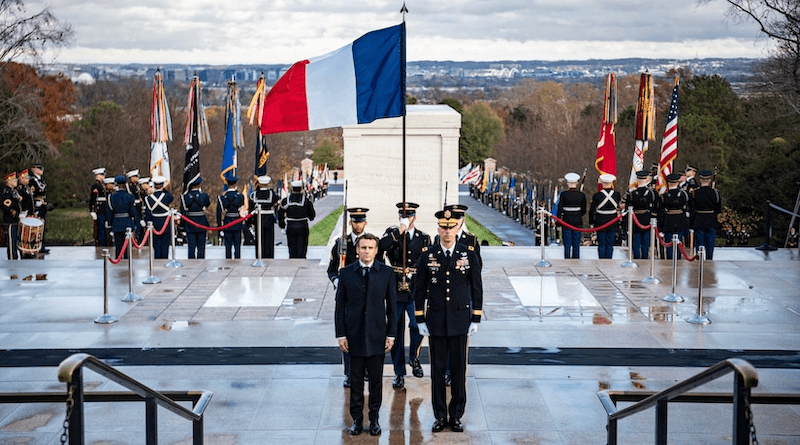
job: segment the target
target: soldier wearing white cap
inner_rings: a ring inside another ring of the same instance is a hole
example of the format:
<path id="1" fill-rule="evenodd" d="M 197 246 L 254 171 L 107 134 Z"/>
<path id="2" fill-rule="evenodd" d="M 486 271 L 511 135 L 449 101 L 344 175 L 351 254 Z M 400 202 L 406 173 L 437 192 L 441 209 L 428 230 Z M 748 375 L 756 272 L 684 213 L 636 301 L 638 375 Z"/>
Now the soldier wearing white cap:
<path id="1" fill-rule="evenodd" d="M 613 183 L 616 179 L 615 175 L 607 174 L 601 174 L 599 179 L 603 188 L 598 192 L 593 195 L 589 212 L 589 222 L 591 227 L 600 227 L 606 225 L 617 217 L 618 210 L 621 199 L 621 194 L 613 189 Z M 602 259 L 612 259 L 618 223 L 614 223 L 597 232 L 598 252 L 598 257 Z"/>
<path id="2" fill-rule="evenodd" d="M 145 201 L 146 214 L 145 215 L 146 221 L 153 223 L 153 229 L 160 232 L 165 226 L 166 228 L 160 236 L 153 232 L 153 241 L 154 257 L 157 259 L 164 259 L 168 258 L 171 236 L 170 225 L 166 223 L 171 211 L 169 206 L 173 201 L 173 196 L 169 191 L 164 189 L 166 178 L 163 176 L 156 176 L 152 179 L 154 187 L 153 193 L 146 196 Z"/>
<path id="3" fill-rule="evenodd" d="M 127 180 L 126 185 L 126 190 L 134 196 L 134 203 L 135 211 L 133 216 L 134 220 L 134 229 L 138 239 L 142 239 L 145 225 L 144 214 L 144 198 L 146 197 L 146 193 L 140 185 L 140 174 L 138 168 L 127 172 L 125 176 Z"/>
<path id="4" fill-rule="evenodd" d="M 261 237 L 261 254 L 260 258 L 274 258 L 274 246 L 275 242 L 274 237 L 274 226 L 276 221 L 275 214 L 275 209 L 279 197 L 270 186 L 271 178 L 267 175 L 258 177 L 256 185 L 256 190 L 250 194 L 249 209 L 252 213 L 259 204 L 261 208 L 261 228 L 256 227 L 256 242 L 255 244 L 256 254 L 258 257 L 258 238 Z M 258 220 L 257 216 L 249 219 L 247 224 L 254 225 L 258 225 Z"/>
<path id="5" fill-rule="evenodd" d="M 292 191 L 290 195 L 282 200 L 278 209 L 278 223 L 281 229 L 286 229 L 287 242 L 290 258 L 306 258 L 308 245 L 309 227 L 309 222 L 313 220 L 316 216 L 313 204 L 303 191 L 301 181 L 291 181 Z"/>
<path id="6" fill-rule="evenodd" d="M 94 234 L 95 246 L 107 246 L 106 225 L 107 218 L 106 209 L 107 194 L 104 181 L 105 181 L 106 168 L 97 168 L 91 171 L 95 177 L 95 181 L 92 186 L 89 201 L 90 216 L 92 217 L 94 226 Z"/>
<path id="7" fill-rule="evenodd" d="M 578 190 L 578 183 L 581 177 L 577 173 L 571 172 L 563 176 L 569 188 L 561 193 L 558 202 L 557 217 L 565 223 L 576 228 L 583 228 L 583 218 L 587 210 L 586 197 L 584 193 Z M 575 258 L 576 259 L 580 258 L 580 247 L 582 235 L 581 232 L 562 225 L 562 232 L 564 248 L 564 255 L 565 259 Z"/>

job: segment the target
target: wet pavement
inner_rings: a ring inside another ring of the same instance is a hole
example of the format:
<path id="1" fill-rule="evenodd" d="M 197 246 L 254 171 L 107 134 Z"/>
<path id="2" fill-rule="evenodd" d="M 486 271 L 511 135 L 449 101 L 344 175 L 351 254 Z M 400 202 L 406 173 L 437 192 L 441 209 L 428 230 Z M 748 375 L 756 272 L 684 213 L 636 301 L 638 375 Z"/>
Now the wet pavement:
<path id="1" fill-rule="evenodd" d="M 225 260 L 222 247 L 210 247 L 207 260 L 185 260 L 185 247 L 178 250 L 182 268 L 164 268 L 166 260 L 155 261 L 154 273 L 162 283 L 141 284 L 150 274 L 145 249 L 133 256 L 133 289 L 143 300 L 130 303 L 119 301 L 130 290 L 126 263 L 109 267 L 109 312 L 120 320 L 103 326 L 92 321 L 103 313 L 103 262 L 97 249 L 54 247 L 44 261 L 0 261 L 0 392 L 64 390 L 57 381 L 55 363 L 74 352 L 90 351 L 156 390 L 211 390 L 215 394 L 206 412 L 205 437 L 208 444 L 323 444 L 349 443 L 605 444 L 605 413 L 596 395 L 601 389 L 658 391 L 695 374 L 719 358 L 743 357 L 752 361 L 759 371 L 758 393 L 800 393 L 800 256 L 796 250 L 765 253 L 747 248 L 719 248 L 713 261 L 704 262 L 703 311 L 712 323 L 700 326 L 686 321 L 697 312 L 699 262 L 678 262 L 675 292 L 686 299 L 683 303 L 666 303 L 662 298 L 672 292 L 672 263 L 660 260 L 655 266 L 656 285 L 641 282 L 650 275 L 649 262 L 637 260 L 638 268 L 621 267 L 626 251 L 618 247 L 613 260 L 597 260 L 593 248 L 582 249 L 583 260 L 564 260 L 561 246 L 546 247 L 544 255 L 552 267 L 538 267 L 540 247 L 484 247 L 484 317 L 477 335 L 472 336 L 464 433 L 433 433 L 427 348 L 423 348 L 424 378 L 407 377 L 405 390 L 392 390 L 392 366 L 384 366 L 381 437 L 349 437 L 348 391 L 344 389 L 333 330 L 334 293 L 326 277 L 327 247 L 312 247 L 306 260 L 283 259 L 284 247 L 263 267 L 252 267 L 254 248 L 244 248 L 242 260 Z M 670 444 L 730 444 L 732 411 L 729 405 L 670 404 Z M 0 443 L 49 444 L 58 443 L 65 407 L 52 404 L 0 405 Z M 87 404 L 87 444 L 144 444 L 144 410 L 140 403 Z M 753 405 L 755 424 L 761 444 L 800 444 L 800 406 Z M 620 422 L 620 444 L 653 443 L 653 411 Z M 159 410 L 159 444 L 191 444 L 191 425 L 173 414 Z M 89 390 L 119 390 L 119 386 L 88 370 L 84 377 Z M 491 210 L 483 217 L 467 196 L 470 213 L 490 229 L 501 223 L 490 218 L 509 219 Z M 702 386 L 701 391 L 731 391 L 732 376 Z M 334 193 L 319 201 L 318 206 L 339 207 Z"/>

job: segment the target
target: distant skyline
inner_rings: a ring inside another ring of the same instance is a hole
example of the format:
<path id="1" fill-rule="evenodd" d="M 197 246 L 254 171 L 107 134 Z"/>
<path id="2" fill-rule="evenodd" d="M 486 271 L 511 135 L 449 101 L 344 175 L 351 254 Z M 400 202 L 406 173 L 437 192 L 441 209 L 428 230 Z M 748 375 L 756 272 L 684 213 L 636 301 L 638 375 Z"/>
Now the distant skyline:
<path id="1" fill-rule="evenodd" d="M 432 60 L 472 61 L 518 60 L 566 60 L 640 58 L 760 58 L 768 56 L 772 43 L 762 37 L 756 24 L 731 20 L 726 16 L 726 2 L 719 0 L 700 5 L 694 0 L 675 0 L 668 2 L 647 0 L 506 0 L 499 2 L 483 0 L 409 0 L 407 4 L 407 61 Z M 49 5 L 57 18 L 72 25 L 76 35 L 69 46 L 47 56 L 45 62 L 70 63 L 210 64 L 219 65 L 254 64 L 285 64 L 327 53 L 347 44 L 367 32 L 400 23 L 402 1 L 375 0 L 367 3 L 350 1 L 277 0 L 273 1 L 237 0 L 225 2 L 206 0 L 138 0 L 131 2 L 104 0 L 37 0 L 25 2 L 29 13 L 34 13 Z"/>

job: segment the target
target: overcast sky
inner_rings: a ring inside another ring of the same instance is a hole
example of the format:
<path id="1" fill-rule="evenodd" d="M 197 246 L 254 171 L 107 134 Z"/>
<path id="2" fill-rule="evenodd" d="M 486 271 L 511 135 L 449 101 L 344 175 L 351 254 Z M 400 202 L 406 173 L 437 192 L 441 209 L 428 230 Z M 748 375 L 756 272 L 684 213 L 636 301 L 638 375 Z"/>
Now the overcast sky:
<path id="1" fill-rule="evenodd" d="M 407 60 L 451 60 L 455 61 L 605 59 L 632 57 L 659 58 L 766 57 L 769 46 L 754 24 L 733 22 L 726 15 L 725 1 L 719 0 L 701 6 L 692 0 L 407 0 Z M 329 52 L 347 44 L 367 32 L 400 23 L 402 1 L 254 0 L 46 0 L 27 0 L 29 13 L 38 12 L 48 3 L 56 17 L 71 24 L 76 32 L 71 45 L 55 54 L 55 62 L 69 63 L 220 64 L 286 64 Z"/>

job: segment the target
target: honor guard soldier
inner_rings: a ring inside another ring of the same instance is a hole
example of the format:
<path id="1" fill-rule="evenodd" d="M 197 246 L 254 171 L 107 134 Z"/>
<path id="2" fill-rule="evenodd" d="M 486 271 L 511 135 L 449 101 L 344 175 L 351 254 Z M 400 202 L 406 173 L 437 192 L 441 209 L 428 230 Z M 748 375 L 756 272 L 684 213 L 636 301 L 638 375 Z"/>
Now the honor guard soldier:
<path id="1" fill-rule="evenodd" d="M 684 178 L 681 178 L 680 187 L 684 190 L 690 195 L 699 187 L 695 177 L 697 172 L 698 171 L 696 167 L 687 164 L 684 174 Z"/>
<path id="2" fill-rule="evenodd" d="M 20 219 L 30 216 L 35 215 L 35 203 L 32 189 L 29 183 L 30 179 L 28 170 L 24 169 L 17 175 L 18 179 L 18 184 L 16 188 L 21 200 L 20 204 L 21 210 L 20 215 Z"/>
<path id="3" fill-rule="evenodd" d="M 204 210 L 210 205 L 210 199 L 208 195 L 199 188 L 203 178 L 197 177 L 190 185 L 188 191 L 181 196 L 181 203 L 180 212 L 183 218 L 189 219 L 197 224 L 207 227 L 209 223 Z M 187 235 L 188 255 L 188 259 L 205 259 L 206 234 L 206 229 L 196 227 L 190 223 L 184 222 L 184 227 Z"/>
<path id="4" fill-rule="evenodd" d="M 261 254 L 260 258 L 274 258 L 275 232 L 274 228 L 275 224 L 275 208 L 279 197 L 270 186 L 271 178 L 268 176 L 261 176 L 257 178 L 256 190 L 250 194 L 249 211 L 256 211 L 256 205 L 260 205 L 261 209 L 261 227 L 256 227 L 256 241 L 255 245 L 256 253 L 256 257 L 258 257 L 258 239 L 261 238 Z M 255 216 L 249 219 L 249 224 L 258 224 L 258 218 Z"/>
<path id="5" fill-rule="evenodd" d="M 106 177 L 103 182 L 105 190 L 106 201 L 104 206 L 103 206 L 105 218 L 105 245 L 108 246 L 112 245 L 113 241 L 113 233 L 111 230 L 111 212 L 108 206 L 108 201 L 116 189 L 116 185 L 115 176 Z"/>
<path id="6" fill-rule="evenodd" d="M 164 259 L 168 258 L 171 241 L 171 234 L 170 225 L 166 224 L 171 212 L 169 205 L 173 202 L 173 196 L 169 191 L 164 189 L 167 179 L 163 176 L 155 176 L 153 179 L 154 191 L 145 197 L 146 221 L 153 223 L 153 240 L 154 258 L 159 259 Z M 161 235 L 157 235 L 154 231 L 160 231 L 164 230 Z"/>
<path id="7" fill-rule="evenodd" d="M 709 170 L 701 170 L 699 173 L 699 186 L 690 197 L 691 225 L 694 231 L 697 246 L 704 246 L 706 253 L 706 259 L 713 260 L 713 253 L 716 240 L 716 232 L 718 225 L 718 214 L 722 212 L 721 199 L 718 191 L 711 186 L 712 178 L 712 172 Z"/>
<path id="8" fill-rule="evenodd" d="M 345 263 L 340 267 L 341 256 L 340 249 L 341 237 L 336 239 L 331 250 L 327 274 L 335 289 L 338 289 L 339 277 L 340 268 L 358 261 L 356 246 L 356 240 L 362 235 L 367 224 L 366 214 L 369 209 L 361 207 L 355 207 L 346 209 L 350 218 L 351 233 L 346 236 Z M 350 358 L 348 353 L 343 351 L 342 357 L 344 368 L 344 377 L 343 387 L 350 387 Z"/>
<path id="9" fill-rule="evenodd" d="M 592 227 L 600 227 L 608 223 L 616 218 L 621 197 L 619 192 L 613 190 L 613 183 L 616 179 L 615 175 L 607 174 L 601 174 L 599 179 L 602 184 L 602 189 L 593 195 L 590 207 L 589 216 L 589 222 Z M 598 250 L 598 257 L 602 259 L 608 259 L 612 258 L 618 224 L 615 223 L 597 232 Z"/>
<path id="10" fill-rule="evenodd" d="M 630 208 L 637 221 L 643 226 L 650 225 L 650 218 L 657 218 L 658 214 L 659 198 L 653 189 L 649 187 L 652 178 L 650 172 L 646 170 L 641 170 L 636 173 L 637 179 L 637 188 L 628 192 L 623 200 L 623 204 L 625 208 Z M 631 244 L 634 259 L 647 259 L 649 256 L 650 231 L 641 229 L 638 225 L 634 223 L 633 228 L 633 237 Z"/>
<path id="11" fill-rule="evenodd" d="M 145 225 L 144 218 L 144 201 L 145 193 L 143 189 L 140 185 L 140 177 L 139 170 L 135 169 L 126 173 L 127 182 L 125 187 L 128 193 L 132 194 L 134 197 L 134 201 L 135 211 L 133 215 L 135 228 L 134 231 L 136 233 L 137 239 L 142 239 Z"/>
<path id="12" fill-rule="evenodd" d="M 446 205 L 443 210 L 449 210 L 456 215 L 460 215 L 456 239 L 457 243 L 465 245 L 469 247 L 473 247 L 477 255 L 482 267 L 482 261 L 480 253 L 480 243 L 476 236 L 468 231 L 465 221 L 466 219 L 466 211 L 468 210 L 468 206 L 461 204 Z M 438 243 L 438 236 L 434 244 Z"/>
<path id="13" fill-rule="evenodd" d="M 577 173 L 571 172 L 563 176 L 569 188 L 561 193 L 558 202 L 557 217 L 561 220 L 573 227 L 579 228 L 583 228 L 583 218 L 587 211 L 587 206 L 586 197 L 584 193 L 578 190 L 578 184 L 581 178 Z M 580 259 L 580 249 L 582 233 L 562 225 L 562 235 L 564 247 L 564 258 L 568 259 L 572 258 L 576 259 Z"/>
<path id="14" fill-rule="evenodd" d="M 21 199 L 16 189 L 18 182 L 16 172 L 12 172 L 4 177 L 4 186 L 0 200 L 2 201 L 2 213 L 3 221 L 6 237 L 5 241 L 7 245 L 7 259 L 12 260 L 19 259 L 18 240 L 19 242 L 19 224 L 21 208 Z"/>
<path id="15" fill-rule="evenodd" d="M 379 249 L 394 269 L 398 286 L 397 299 L 397 330 L 396 341 L 392 350 L 392 361 L 394 366 L 395 378 L 392 384 L 395 389 L 404 388 L 404 378 L 406 371 L 404 336 L 406 324 L 405 319 L 407 312 L 409 319 L 409 362 L 414 376 L 419 378 L 423 377 L 423 371 L 419 359 L 419 351 L 422 340 L 414 315 L 414 308 L 413 291 L 416 278 L 416 271 L 417 261 L 423 251 L 431 242 L 429 235 L 415 228 L 417 203 L 405 202 L 396 203 L 399 217 L 399 224 L 386 230 L 379 243 Z"/>
<path id="16" fill-rule="evenodd" d="M 115 250 L 115 256 L 118 257 L 125 242 L 126 236 L 126 231 L 129 227 L 132 231 L 135 229 L 134 220 L 134 215 L 136 211 L 133 194 L 129 193 L 126 188 L 126 181 L 125 176 L 121 175 L 116 177 L 117 190 L 107 200 L 111 224 L 111 228 L 114 234 Z M 124 258 L 128 258 L 129 253 L 133 248 L 132 244 L 126 249 Z"/>
<path id="17" fill-rule="evenodd" d="M 679 240 L 684 243 L 688 227 L 688 219 L 685 213 L 688 211 L 689 197 L 688 192 L 680 187 L 680 174 L 674 173 L 667 176 L 667 181 L 669 190 L 661 196 L 662 203 L 659 215 L 659 231 L 664 233 L 665 242 L 672 242 L 673 235 L 678 235 Z M 667 247 L 666 252 L 667 259 L 672 259 L 672 249 Z M 679 250 L 678 258 L 682 257 Z"/>
<path id="18" fill-rule="evenodd" d="M 30 183 L 34 200 L 35 216 L 45 221 L 47 212 L 47 206 L 46 193 L 47 185 L 43 178 L 43 172 L 44 168 L 42 162 L 35 162 L 31 168 Z M 49 249 L 45 248 L 44 237 L 42 240 L 40 252 L 44 254 L 49 253 Z"/>
<path id="19" fill-rule="evenodd" d="M 281 229 L 286 229 L 287 242 L 289 253 L 289 258 L 306 258 L 308 245 L 309 229 L 309 222 L 314 220 L 316 214 L 314 208 L 313 204 L 302 190 L 302 181 L 291 181 L 292 191 L 290 195 L 282 200 L 278 212 L 278 223 Z"/>
<path id="20" fill-rule="evenodd" d="M 463 432 L 464 428 L 461 419 L 465 411 L 466 391 L 467 337 L 476 333 L 481 319 L 483 297 L 481 271 L 477 255 L 472 248 L 456 243 L 459 212 L 443 210 L 436 213 L 440 242 L 422 250 L 417 265 L 417 278 L 414 284 L 415 315 L 421 335 L 429 336 L 432 384 L 432 402 L 435 421 L 432 427 L 432 432 L 441 432 L 448 424 L 453 432 Z M 450 404 L 446 399 L 445 371 L 448 360 L 452 379 Z"/>
<path id="21" fill-rule="evenodd" d="M 226 225 L 241 218 L 241 211 L 244 204 L 244 196 L 236 189 L 237 177 L 233 176 L 226 179 L 227 189 L 222 195 L 218 196 L 216 213 L 217 221 L 217 226 Z M 232 258 L 241 259 L 241 237 L 244 224 L 240 222 L 222 230 L 224 241 L 225 251 L 227 260 Z"/>
<path id="22" fill-rule="evenodd" d="M 95 181 L 92 185 L 89 200 L 89 207 L 90 215 L 93 220 L 94 230 L 95 246 L 107 246 L 106 224 L 107 220 L 106 209 L 107 195 L 105 183 L 106 168 L 97 168 L 91 171 L 95 177 Z"/>

